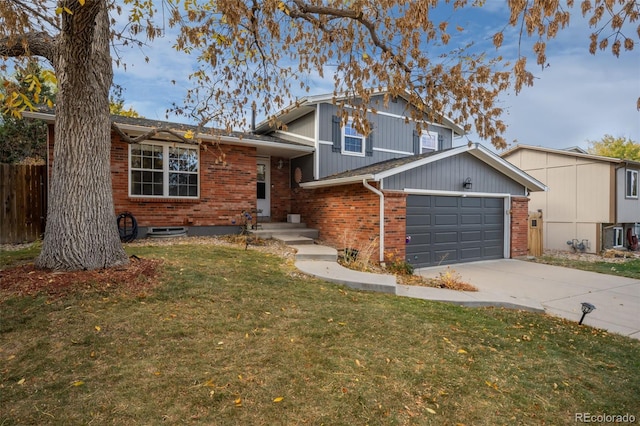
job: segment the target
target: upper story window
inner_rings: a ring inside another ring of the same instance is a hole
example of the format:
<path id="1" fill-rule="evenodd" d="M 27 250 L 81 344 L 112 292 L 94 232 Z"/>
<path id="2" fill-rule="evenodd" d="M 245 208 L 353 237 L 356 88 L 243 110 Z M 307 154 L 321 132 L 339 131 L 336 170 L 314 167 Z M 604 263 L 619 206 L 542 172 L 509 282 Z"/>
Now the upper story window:
<path id="1" fill-rule="evenodd" d="M 357 131 L 353 125 L 353 122 L 350 120 L 343 128 L 343 137 L 342 152 L 343 154 L 358 155 L 365 156 L 365 137 Z"/>
<path id="2" fill-rule="evenodd" d="M 438 133 L 429 131 L 423 130 L 420 136 L 420 153 L 423 153 L 432 151 L 436 151 L 438 148 Z"/>
<path id="3" fill-rule="evenodd" d="M 130 196 L 171 197 L 178 197 L 197 198 L 199 194 L 199 148 L 189 145 L 156 143 L 130 144 L 130 162 L 129 172 Z"/>
<path id="4" fill-rule="evenodd" d="M 626 190 L 625 194 L 627 198 L 638 198 L 639 191 L 638 189 L 639 185 L 638 178 L 638 170 L 626 170 Z"/>

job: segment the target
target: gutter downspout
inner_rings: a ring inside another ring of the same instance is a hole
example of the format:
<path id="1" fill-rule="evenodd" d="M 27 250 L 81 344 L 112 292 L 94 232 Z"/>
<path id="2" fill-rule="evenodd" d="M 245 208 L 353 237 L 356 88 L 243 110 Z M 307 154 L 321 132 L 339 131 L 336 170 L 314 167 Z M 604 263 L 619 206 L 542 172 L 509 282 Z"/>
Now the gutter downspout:
<path id="1" fill-rule="evenodd" d="M 380 236 L 380 240 L 379 259 L 380 263 L 384 263 L 384 250 L 385 246 L 384 241 L 385 230 L 384 223 L 385 219 L 384 212 L 384 194 L 379 190 L 369 184 L 366 179 L 363 179 L 362 183 L 365 188 L 378 195 L 380 199 L 380 211 L 379 215 L 380 219 L 380 230 L 379 232 Z"/>

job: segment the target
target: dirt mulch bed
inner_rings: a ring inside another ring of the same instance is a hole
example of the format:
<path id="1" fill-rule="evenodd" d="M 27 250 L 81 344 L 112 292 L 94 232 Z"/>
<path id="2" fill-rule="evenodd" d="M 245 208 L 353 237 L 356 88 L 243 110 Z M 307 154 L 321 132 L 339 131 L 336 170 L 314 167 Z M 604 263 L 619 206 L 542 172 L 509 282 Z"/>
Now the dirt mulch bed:
<path id="1" fill-rule="evenodd" d="M 154 259 L 139 259 L 132 257 L 129 265 L 97 270 L 65 272 L 36 269 L 33 263 L 23 265 L 0 271 L 0 300 L 18 296 L 33 296 L 43 294 L 52 299 L 62 297 L 70 293 L 93 293 L 105 291 L 133 296 L 143 297 L 147 291 L 157 284 L 161 261 Z"/>

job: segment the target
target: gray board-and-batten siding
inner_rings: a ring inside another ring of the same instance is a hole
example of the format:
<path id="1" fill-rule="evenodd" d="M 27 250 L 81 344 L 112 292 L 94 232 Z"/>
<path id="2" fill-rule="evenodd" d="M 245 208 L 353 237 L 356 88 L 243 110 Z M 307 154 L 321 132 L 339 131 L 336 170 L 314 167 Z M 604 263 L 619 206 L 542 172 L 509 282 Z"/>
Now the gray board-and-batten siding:
<path id="1" fill-rule="evenodd" d="M 382 187 L 387 190 L 402 190 L 407 189 L 430 190 L 464 192 L 463 183 L 469 177 L 472 184 L 471 192 L 480 193 L 489 193 L 519 195 L 524 195 L 524 187 L 467 152 L 449 157 L 385 178 Z"/>
<path id="2" fill-rule="evenodd" d="M 416 129 L 414 121 L 405 122 L 402 118 L 389 116 L 381 114 L 369 114 L 368 118 L 372 125 L 373 151 L 368 155 L 362 156 L 345 154 L 334 151 L 331 145 L 334 141 L 332 125 L 333 116 L 338 112 L 337 107 L 329 104 L 320 104 L 319 117 L 321 125 L 319 127 L 319 137 L 320 143 L 318 150 L 320 170 L 318 178 L 323 178 L 338 173 L 363 167 L 383 161 L 420 153 L 415 151 L 414 134 Z M 440 135 L 440 149 L 447 149 L 452 147 L 453 139 L 453 131 L 449 128 L 429 125 L 429 130 Z"/>

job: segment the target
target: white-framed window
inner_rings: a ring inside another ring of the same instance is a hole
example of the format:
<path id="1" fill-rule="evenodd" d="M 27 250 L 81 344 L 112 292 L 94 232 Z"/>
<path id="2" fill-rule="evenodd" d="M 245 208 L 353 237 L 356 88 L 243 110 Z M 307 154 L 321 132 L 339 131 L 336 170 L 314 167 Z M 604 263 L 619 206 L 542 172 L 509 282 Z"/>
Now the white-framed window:
<path id="1" fill-rule="evenodd" d="M 625 194 L 627 198 L 638 198 L 639 191 L 638 189 L 639 185 L 638 178 L 638 170 L 626 170 L 626 190 Z"/>
<path id="2" fill-rule="evenodd" d="M 131 144 L 129 150 L 129 191 L 131 196 L 152 197 L 166 197 L 197 198 L 199 194 L 199 148 L 192 145 L 152 142 L 145 142 L 138 144 Z"/>
<path id="3" fill-rule="evenodd" d="M 342 147 L 342 154 L 352 155 L 365 156 L 365 137 L 355 129 L 351 120 L 350 119 L 343 128 Z"/>
<path id="4" fill-rule="evenodd" d="M 614 232 L 614 236 L 613 247 L 623 247 L 624 245 L 624 231 L 622 227 L 615 227 L 613 228 Z"/>
<path id="5" fill-rule="evenodd" d="M 425 130 L 423 130 L 420 136 L 420 153 L 435 151 L 438 149 L 438 133 Z"/>

